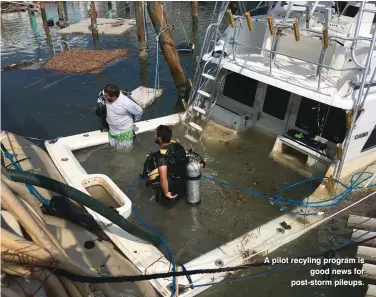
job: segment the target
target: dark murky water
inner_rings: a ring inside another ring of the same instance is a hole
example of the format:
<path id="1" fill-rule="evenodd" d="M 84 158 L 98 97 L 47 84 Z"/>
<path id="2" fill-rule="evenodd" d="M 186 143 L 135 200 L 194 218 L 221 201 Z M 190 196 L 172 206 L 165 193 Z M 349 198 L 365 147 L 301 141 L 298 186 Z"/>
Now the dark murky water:
<path id="1" fill-rule="evenodd" d="M 189 207 L 184 201 L 180 201 L 172 211 L 156 203 L 151 188 L 146 188 L 142 181 L 135 186 L 129 196 L 133 202 L 133 206 L 141 216 L 165 238 L 173 252 L 177 262 L 185 263 L 281 215 L 281 211 L 267 200 L 244 193 L 202 178 L 201 185 L 201 203 L 195 207 Z M 217 125 L 209 124 L 206 130 L 206 135 L 202 145 L 194 145 L 194 149 L 207 159 L 205 175 L 261 193 L 272 194 L 283 187 L 303 180 L 302 176 L 275 162 L 268 157 L 275 140 L 252 129 L 237 135 L 229 134 L 227 130 L 219 129 Z M 102 173 L 108 175 L 127 194 L 129 187 L 142 171 L 143 163 L 147 154 L 158 149 L 153 140 L 153 133 L 138 134 L 134 149 L 130 152 L 122 152 L 110 149 L 106 146 L 77 151 L 75 155 L 88 173 Z M 316 267 L 311 265 L 298 270 L 294 269 L 248 281 L 214 287 L 202 294 L 204 296 L 249 296 L 257 293 L 257 296 L 310 296 L 314 297 L 323 296 L 355 296 L 364 289 L 360 287 L 353 289 L 346 288 L 336 289 L 317 287 L 290 287 L 290 280 L 301 279 L 315 279 L 309 276 L 309 270 Z M 345 230 L 346 219 L 338 219 L 330 224 L 316 229 L 299 239 L 274 252 L 272 256 L 293 257 L 312 254 L 332 248 L 349 238 L 352 230 Z M 308 185 L 295 188 L 287 195 L 301 201 L 308 193 Z M 173 127 L 173 137 L 178 139 L 189 148 L 191 146 L 184 140 L 184 125 Z M 261 268 L 248 271 L 245 275 L 265 271 Z M 137 224 L 137 220 L 131 216 L 130 220 Z M 351 255 L 351 251 L 346 251 L 345 255 Z"/>
<path id="2" fill-rule="evenodd" d="M 138 59 L 138 45 L 134 27 L 122 36 L 100 36 L 100 49 L 129 49 L 131 54 L 128 58 L 105 68 L 101 73 L 74 75 L 45 70 L 35 65 L 29 70 L 14 70 L 1 73 L 1 121 L 2 129 L 21 135 L 47 139 L 95 130 L 99 128 L 98 118 L 94 114 L 94 106 L 98 92 L 108 83 L 116 83 L 122 88 L 132 90 L 138 87 L 145 76 L 149 87 L 154 87 L 156 54 L 155 34 L 148 29 L 149 63 L 147 69 L 141 68 Z M 181 200 L 174 211 L 165 210 L 150 199 L 153 193 L 140 182 L 134 189 L 131 196 L 139 214 L 164 235 L 180 261 L 184 262 L 212 249 L 281 214 L 281 212 L 267 201 L 203 180 L 202 185 L 202 202 L 197 208 L 189 208 Z M 268 157 L 274 140 L 250 130 L 229 142 L 230 136 L 222 135 L 205 140 L 205 149 L 199 146 L 195 149 L 205 156 L 208 162 L 205 174 L 241 186 L 251 188 L 262 193 L 272 193 L 284 186 L 302 180 L 301 176 L 271 161 Z M 59 40 L 67 41 L 71 48 L 95 49 L 92 36 L 60 35 L 56 27 L 44 30 L 40 14 L 33 17 L 26 12 L 1 15 L 1 57 L 2 67 L 25 60 L 42 60 L 41 64 L 54 55 L 54 48 Z M 213 287 L 201 295 L 206 296 L 311 297 L 364 296 L 365 288 L 347 288 L 290 287 L 290 280 L 309 278 L 308 270 L 291 269 L 282 272 L 246 281 Z M 130 155 L 103 148 L 76 152 L 87 172 L 108 174 L 124 192 L 141 171 L 145 155 L 156 148 L 149 132 L 138 137 L 136 147 Z M 193 31 L 189 2 L 163 2 L 169 26 L 174 25 L 173 35 L 177 43 L 186 41 L 184 31 L 177 16 L 180 15 L 189 39 L 196 44 L 196 55 L 179 55 L 186 77 L 193 77 L 196 65 L 196 56 L 200 50 L 206 28 L 210 22 L 214 2 L 199 2 L 199 24 L 197 32 Z M 272 254 L 278 256 L 297 256 L 313 253 L 333 247 L 350 237 L 344 230 L 345 222 L 338 219 L 334 224 L 315 229 L 298 240 L 287 245 Z M 166 63 L 162 57 L 160 63 L 160 84 L 164 91 L 162 99 L 156 104 L 146 109 L 143 120 L 171 114 L 177 109 L 177 92 Z M 73 22 L 88 17 L 87 2 L 67 2 L 66 6 L 69 21 Z M 133 7 L 127 12 L 125 2 L 113 2 L 113 17 L 134 18 Z M 57 19 L 57 4 L 46 4 L 47 18 Z M 97 3 L 97 10 L 100 17 L 104 17 L 108 12 L 106 2 Z M 300 200 L 307 193 L 306 189 L 299 188 L 289 194 Z M 176 127 L 173 133 L 183 140 L 181 127 Z M 253 269 L 248 273 L 257 273 L 264 269 Z"/>
<path id="3" fill-rule="evenodd" d="M 95 130 L 100 127 L 93 110 L 98 92 L 108 83 L 117 83 L 121 88 L 132 90 L 141 85 L 141 78 L 145 79 L 146 75 L 149 88 L 154 88 L 156 53 L 156 38 L 149 25 L 148 35 L 149 61 L 148 69 L 141 69 L 138 57 L 138 45 L 134 27 L 121 36 L 100 36 L 100 49 L 113 49 L 117 48 L 128 49 L 131 53 L 129 57 L 114 64 L 95 74 L 68 75 L 63 73 L 46 70 L 42 68 L 35 70 L 26 70 L 20 69 L 1 73 L 2 115 L 1 125 L 3 129 L 21 135 L 47 139 Z M 56 53 L 60 51 L 56 43 L 60 39 L 67 41 L 71 48 L 81 48 L 94 49 L 93 39 L 91 35 L 74 35 L 60 36 L 57 27 L 50 28 L 46 33 L 43 25 L 41 17 L 38 13 L 34 19 L 26 12 L 2 14 L 1 27 L 1 55 L 2 67 L 25 60 L 46 60 L 53 56 L 53 44 L 57 47 Z M 211 19 L 211 15 L 214 2 L 199 2 L 200 19 L 197 32 L 193 32 L 190 2 L 166 2 L 164 6 L 168 23 L 171 27 L 174 25 L 173 35 L 177 43 L 185 42 L 186 38 L 178 16 L 179 12 L 188 38 L 196 44 L 196 55 L 180 55 L 180 60 L 187 78 L 193 77 L 196 64 L 196 56 L 200 50 L 203 35 Z M 170 114 L 177 109 L 177 92 L 167 64 L 160 53 L 160 67 L 159 72 L 160 86 L 165 93 L 159 102 L 146 110 L 143 119 L 153 118 Z M 68 19 L 73 22 L 88 17 L 86 2 L 67 2 Z M 132 5 L 130 11 L 126 11 L 124 2 L 119 2 L 118 7 L 118 13 L 114 12 L 113 17 L 134 18 L 134 10 Z M 56 4 L 46 4 L 47 18 L 57 19 L 57 11 Z M 100 18 L 107 14 L 107 5 L 104 1 L 96 4 Z"/>
<path id="4" fill-rule="evenodd" d="M 202 203 L 197 207 L 189 208 L 184 201 L 180 201 L 174 210 L 166 209 L 152 199 L 153 192 L 151 188 L 146 188 L 143 182 L 139 182 L 134 188 L 130 196 L 133 202 L 134 207 L 139 213 L 144 218 L 165 237 L 171 248 L 176 251 L 178 260 L 184 263 L 229 241 L 236 238 L 281 214 L 278 208 L 273 207 L 268 200 L 253 197 L 249 195 L 204 179 L 201 182 L 201 192 Z M 273 193 L 278 190 L 277 185 L 289 184 L 301 180 L 301 176 L 297 174 L 291 174 L 290 170 L 268 159 L 268 153 L 273 146 L 274 140 L 251 130 L 240 137 L 235 136 L 230 143 L 218 142 L 222 135 L 222 131 L 214 125 L 210 128 L 210 140 L 204 142 L 204 147 L 197 145 L 194 149 L 208 160 L 205 175 L 263 193 Z M 126 193 L 129 186 L 141 173 L 145 156 L 152 150 L 158 150 L 157 146 L 153 142 L 153 132 L 138 135 L 136 145 L 132 152 L 120 152 L 105 148 L 99 148 L 94 151 L 89 149 L 75 153 L 88 173 L 96 173 L 101 172 L 111 177 L 118 186 Z M 189 147 L 184 138 L 184 126 L 180 125 L 173 128 L 174 138 L 180 139 L 182 143 Z M 294 196 L 303 199 L 307 191 L 303 189 L 295 190 Z M 269 177 L 275 170 L 283 173 L 271 179 Z M 258 139 L 258 147 L 251 142 Z"/>

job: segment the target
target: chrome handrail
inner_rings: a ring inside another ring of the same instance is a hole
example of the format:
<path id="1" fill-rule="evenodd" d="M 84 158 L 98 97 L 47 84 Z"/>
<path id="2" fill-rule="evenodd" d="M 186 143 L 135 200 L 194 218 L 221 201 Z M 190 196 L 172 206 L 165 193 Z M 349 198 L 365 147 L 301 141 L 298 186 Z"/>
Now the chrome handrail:
<path id="1" fill-rule="evenodd" d="M 372 40 L 371 46 L 367 56 L 365 68 L 363 71 L 363 74 L 360 87 L 358 93 L 358 97 L 353 108 L 354 114 L 350 130 L 347 134 L 344 145 L 344 149 L 342 157 L 339 162 L 336 174 L 336 178 L 339 178 L 343 168 L 350 141 L 353 132 L 355 127 L 355 123 L 361 111 L 360 106 L 361 108 L 361 104 L 359 104 L 364 102 L 366 97 L 363 98 L 363 92 L 368 74 L 368 70 L 370 69 L 373 53 L 373 49 L 375 45 L 376 41 L 376 30 L 374 30 Z M 370 84 L 369 87 L 370 89 Z"/>
<path id="2" fill-rule="evenodd" d="M 316 65 L 321 65 L 317 62 L 316 62 L 297 57 L 282 53 L 277 51 L 269 50 L 265 48 L 249 45 L 236 42 L 237 44 L 241 46 L 253 48 L 261 50 L 266 52 L 273 53 L 290 58 L 305 62 Z M 321 64 L 322 67 L 325 68 L 332 70 L 339 71 L 362 70 L 361 69 L 360 67 L 346 68 L 338 68 L 330 66 L 326 66 L 325 64 Z M 229 42 L 229 44 L 232 44 L 234 42 Z"/>
<path id="3" fill-rule="evenodd" d="M 359 13 L 355 29 L 354 36 L 358 36 L 359 32 L 364 9 L 365 5 L 365 2 L 361 2 L 361 6 L 359 10 Z M 354 63 L 358 66 L 362 68 L 364 68 L 364 66 L 359 63 L 356 59 L 355 53 L 355 49 L 357 42 L 358 41 L 353 41 L 351 48 L 351 56 Z"/>

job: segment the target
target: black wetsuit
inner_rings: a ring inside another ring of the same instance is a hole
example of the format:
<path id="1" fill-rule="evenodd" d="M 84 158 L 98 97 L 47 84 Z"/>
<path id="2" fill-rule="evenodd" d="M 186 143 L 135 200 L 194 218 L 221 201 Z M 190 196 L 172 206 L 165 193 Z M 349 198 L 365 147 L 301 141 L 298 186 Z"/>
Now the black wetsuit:
<path id="1" fill-rule="evenodd" d="M 156 164 L 157 168 L 163 166 L 167 166 L 168 186 L 169 186 L 168 191 L 172 193 L 172 195 L 179 195 L 173 199 L 170 199 L 165 196 L 160 187 L 156 189 L 156 201 L 168 207 L 171 207 L 175 205 L 179 199 L 185 196 L 186 184 L 186 168 L 188 160 L 184 147 L 178 142 L 174 142 L 176 143 L 171 143 L 164 148 L 167 150 L 166 154 L 162 154 L 160 151 L 156 153 Z"/>

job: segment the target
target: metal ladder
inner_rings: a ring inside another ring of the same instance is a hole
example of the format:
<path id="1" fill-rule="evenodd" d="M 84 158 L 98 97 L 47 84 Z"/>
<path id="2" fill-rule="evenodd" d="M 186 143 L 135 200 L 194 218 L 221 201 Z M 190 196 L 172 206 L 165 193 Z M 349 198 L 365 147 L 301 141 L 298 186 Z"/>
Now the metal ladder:
<path id="1" fill-rule="evenodd" d="M 187 110 L 186 127 L 185 138 L 194 143 L 201 141 L 204 129 L 202 121 L 206 122 L 209 115 L 210 109 L 215 103 L 213 105 L 213 99 L 216 103 L 214 96 L 217 85 L 219 74 L 221 70 L 221 65 L 227 40 L 224 43 L 220 57 L 211 57 L 202 67 L 203 57 L 205 54 L 210 53 L 212 48 L 214 50 L 219 30 L 218 30 L 223 18 L 229 4 L 229 1 L 225 1 L 221 2 L 217 1 L 213 11 L 212 22 L 207 28 L 196 71 L 194 78 L 193 87 L 188 103 Z M 204 91 L 205 87 L 210 82 L 212 82 L 213 88 L 211 93 Z M 214 68 L 209 68 L 209 64 L 216 64 Z M 203 108 L 205 102 L 208 102 L 206 108 Z"/>

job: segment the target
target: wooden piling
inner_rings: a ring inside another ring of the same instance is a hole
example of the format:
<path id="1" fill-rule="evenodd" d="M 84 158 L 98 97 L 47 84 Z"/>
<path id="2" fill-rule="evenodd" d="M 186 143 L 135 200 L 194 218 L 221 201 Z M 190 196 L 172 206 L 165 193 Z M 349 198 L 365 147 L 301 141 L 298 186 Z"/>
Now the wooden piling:
<path id="1" fill-rule="evenodd" d="M 198 17 L 198 2 L 196 1 L 192 1 L 191 5 L 192 11 L 192 17 Z"/>
<path id="2" fill-rule="evenodd" d="M 97 33 L 92 32 L 93 41 L 94 47 L 95 50 L 99 50 L 101 49 L 100 47 L 100 43 L 99 34 Z"/>
<path id="3" fill-rule="evenodd" d="M 148 60 L 146 55 L 144 56 L 139 56 L 140 68 L 140 86 L 147 87 L 148 87 Z"/>
<path id="4" fill-rule="evenodd" d="M 41 15 L 43 23 L 47 23 L 47 17 L 45 7 L 45 2 L 43 1 L 39 1 Z"/>
<path id="5" fill-rule="evenodd" d="M 198 1 L 192 1 L 192 16 L 194 17 L 196 16 L 197 18 L 198 14 Z"/>
<path id="6" fill-rule="evenodd" d="M 198 30 L 198 1 L 192 1 L 192 17 L 193 27 L 192 25 L 194 31 L 195 31 L 197 27 Z"/>
<path id="7" fill-rule="evenodd" d="M 64 18 L 64 21 L 67 22 L 68 20 L 68 16 L 67 5 L 66 1 L 63 1 Z"/>
<path id="8" fill-rule="evenodd" d="M 58 16 L 59 20 L 60 21 L 64 21 L 63 10 L 64 12 L 63 7 L 63 2 L 61 1 L 57 1 Z"/>
<path id="9" fill-rule="evenodd" d="M 44 29 L 46 36 L 47 39 L 49 44 L 51 43 L 51 39 L 50 32 L 49 28 L 47 24 L 47 17 L 45 7 L 45 3 L 44 1 L 40 1 L 39 3 L 40 7 L 41 16 Z"/>
<path id="10" fill-rule="evenodd" d="M 91 21 L 91 27 L 93 35 L 98 35 L 97 22 L 97 14 L 96 10 L 95 3 L 94 1 L 90 1 L 90 5 Z"/>
<path id="11" fill-rule="evenodd" d="M 186 80 L 180 61 L 176 48 L 176 46 L 170 31 L 167 26 L 166 17 L 159 1 L 149 1 L 147 7 L 150 18 L 157 34 L 159 34 L 159 41 L 162 48 L 164 57 L 168 64 L 172 75 L 179 93 L 179 98 L 183 99 L 185 95 L 186 85 Z"/>
<path id="12" fill-rule="evenodd" d="M 135 12 L 136 24 L 138 41 L 139 45 L 139 57 L 143 57 L 147 55 L 147 45 L 145 31 L 144 9 L 144 5 L 143 1 L 136 1 L 134 2 Z"/>

